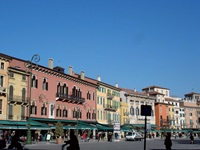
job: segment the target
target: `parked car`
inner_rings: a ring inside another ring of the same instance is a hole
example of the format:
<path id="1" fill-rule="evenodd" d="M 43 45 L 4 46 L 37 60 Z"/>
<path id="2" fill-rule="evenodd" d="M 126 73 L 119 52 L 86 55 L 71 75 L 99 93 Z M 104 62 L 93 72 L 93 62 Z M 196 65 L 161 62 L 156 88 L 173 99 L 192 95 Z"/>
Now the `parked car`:
<path id="1" fill-rule="evenodd" d="M 132 140 L 133 141 L 141 141 L 143 139 L 142 135 L 138 134 L 140 133 L 134 132 L 128 132 L 126 135 L 126 141 Z"/>

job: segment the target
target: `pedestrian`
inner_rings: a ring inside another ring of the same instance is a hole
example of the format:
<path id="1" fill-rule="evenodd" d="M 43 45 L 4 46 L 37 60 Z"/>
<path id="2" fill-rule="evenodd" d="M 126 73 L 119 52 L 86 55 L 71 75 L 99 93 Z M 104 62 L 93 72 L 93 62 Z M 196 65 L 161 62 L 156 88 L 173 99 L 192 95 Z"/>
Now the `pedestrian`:
<path id="1" fill-rule="evenodd" d="M 34 136 L 34 143 L 37 143 L 38 145 L 38 133 L 39 132 L 35 131 Z"/>
<path id="2" fill-rule="evenodd" d="M 190 144 L 194 144 L 194 137 L 192 133 L 190 133 Z"/>
<path id="3" fill-rule="evenodd" d="M 101 135 L 99 132 L 97 135 L 98 143 L 100 141 L 100 137 Z"/>
<path id="4" fill-rule="evenodd" d="M 69 147 L 68 145 L 67 150 L 80 150 L 79 143 L 77 137 L 75 135 L 73 130 L 71 130 L 70 133 L 70 140 L 66 141 L 63 141 L 66 143 L 62 145 L 62 150 L 64 150 L 64 147 L 69 144 Z"/>
<path id="5" fill-rule="evenodd" d="M 164 143 L 164 144 L 166 148 L 166 150 L 171 150 L 172 144 L 171 138 L 171 134 L 169 133 L 167 133 Z"/>

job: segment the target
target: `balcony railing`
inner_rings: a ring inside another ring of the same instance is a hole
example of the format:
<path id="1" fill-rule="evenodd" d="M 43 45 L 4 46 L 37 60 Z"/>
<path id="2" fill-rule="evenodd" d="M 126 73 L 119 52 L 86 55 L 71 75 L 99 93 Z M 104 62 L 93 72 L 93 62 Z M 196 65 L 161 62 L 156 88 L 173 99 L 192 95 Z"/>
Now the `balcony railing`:
<path id="1" fill-rule="evenodd" d="M 12 120 L 13 119 L 13 115 L 11 114 L 10 114 L 7 116 L 9 117 L 7 118 Z"/>
<path id="2" fill-rule="evenodd" d="M 65 94 L 61 93 L 56 93 L 56 100 L 60 100 L 68 102 L 81 104 L 85 102 L 85 98 L 79 97 L 72 95 Z"/>
<path id="3" fill-rule="evenodd" d="M 23 96 L 9 96 L 8 99 L 8 103 L 19 104 L 23 105 L 27 105 L 29 102 L 30 98 L 28 98 L 28 97 L 24 99 L 24 98 L 21 97 Z"/>
<path id="4" fill-rule="evenodd" d="M 1 86 L 0 87 L 0 94 L 6 94 L 6 88 Z"/>
<path id="5" fill-rule="evenodd" d="M 114 97 L 114 95 L 110 93 L 107 93 L 107 99 L 111 99 L 111 101 Z"/>
<path id="6" fill-rule="evenodd" d="M 118 107 L 116 106 L 111 105 L 107 104 L 107 106 L 105 103 L 104 108 L 104 109 L 110 111 L 115 111 L 113 112 L 117 111 Z"/>

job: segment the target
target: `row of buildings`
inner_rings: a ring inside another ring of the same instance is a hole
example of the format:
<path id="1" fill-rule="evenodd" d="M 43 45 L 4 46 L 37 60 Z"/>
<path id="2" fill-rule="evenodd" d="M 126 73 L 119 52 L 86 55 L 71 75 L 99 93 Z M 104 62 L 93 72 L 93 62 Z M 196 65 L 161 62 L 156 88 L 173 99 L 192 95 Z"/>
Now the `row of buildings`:
<path id="1" fill-rule="evenodd" d="M 74 72 L 72 67 L 70 65 L 65 71 L 65 68 L 59 66 L 53 67 L 53 59 L 48 60 L 48 67 L 39 65 L 39 55 L 34 55 L 30 61 L 23 60 L 15 57 L 0 53 L 0 129 L 27 129 L 27 119 L 29 119 L 31 130 L 46 130 L 54 127 L 55 123 L 59 121 L 63 122 L 65 129 L 71 128 L 88 129 L 88 128 L 107 131 L 113 129 L 113 125 L 116 123 L 120 123 L 122 129 L 126 130 L 126 127 L 140 128 L 144 127 L 144 116 L 141 116 L 141 105 L 151 105 L 152 109 L 151 116 L 147 116 L 147 123 L 151 125 L 152 128 L 159 130 L 165 128 L 173 130 L 180 130 L 188 128 L 193 129 L 198 129 L 200 126 L 200 109 L 199 102 L 200 94 L 192 92 L 184 95 L 184 98 L 175 98 L 170 96 L 170 89 L 157 86 L 151 86 L 143 88 L 140 93 L 134 89 L 130 89 L 119 87 L 117 82 L 115 86 L 101 81 L 100 75 L 97 79 L 86 77 L 84 71 L 82 71 L 78 74 Z M 80 125 L 76 122 L 83 122 Z"/>

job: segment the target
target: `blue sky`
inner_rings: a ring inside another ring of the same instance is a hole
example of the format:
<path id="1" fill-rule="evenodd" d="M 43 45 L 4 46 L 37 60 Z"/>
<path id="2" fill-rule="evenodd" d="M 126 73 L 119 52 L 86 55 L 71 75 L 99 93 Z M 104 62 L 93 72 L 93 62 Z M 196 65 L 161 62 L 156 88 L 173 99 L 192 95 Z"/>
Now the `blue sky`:
<path id="1" fill-rule="evenodd" d="M 118 82 L 119 86 L 132 89 L 135 88 L 139 91 L 143 88 L 151 85 L 155 85 L 171 89 L 171 95 L 182 97 L 191 91 L 200 93 L 200 86 L 199 82 L 200 72 L 199 68 L 200 64 L 199 58 L 200 54 L 200 0 L 143 0 L 139 1 L 127 0 L 30 0 L 19 0 L 15 1 L 7 0 L 0 0 L 0 52 L 23 59 L 28 60 L 36 53 L 40 55 L 41 59 L 39 63 L 44 66 L 48 66 L 48 58 L 54 58 L 54 66 L 60 66 L 65 68 L 67 73 L 68 66 L 73 66 L 73 69 L 77 74 L 84 70 L 86 76 L 96 79 L 100 75 L 102 81 L 112 85 Z"/>

